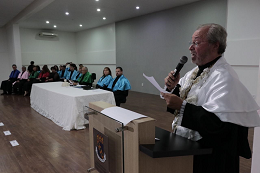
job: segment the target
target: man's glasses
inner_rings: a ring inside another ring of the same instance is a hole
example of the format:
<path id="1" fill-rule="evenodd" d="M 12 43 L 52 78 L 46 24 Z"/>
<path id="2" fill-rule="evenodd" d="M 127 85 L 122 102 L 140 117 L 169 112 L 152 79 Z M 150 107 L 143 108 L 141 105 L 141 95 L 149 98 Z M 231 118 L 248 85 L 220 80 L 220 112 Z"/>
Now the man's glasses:
<path id="1" fill-rule="evenodd" d="M 208 41 L 204 41 L 200 42 L 196 41 L 195 42 L 189 41 L 189 46 L 195 46 L 196 47 L 200 44 L 204 42 L 206 42 Z"/>

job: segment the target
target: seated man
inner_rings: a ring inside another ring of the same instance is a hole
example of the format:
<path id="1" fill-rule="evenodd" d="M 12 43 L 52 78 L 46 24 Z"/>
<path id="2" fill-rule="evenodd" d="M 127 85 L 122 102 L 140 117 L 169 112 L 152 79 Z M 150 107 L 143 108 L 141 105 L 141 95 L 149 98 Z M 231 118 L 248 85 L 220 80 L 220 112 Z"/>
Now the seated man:
<path id="1" fill-rule="evenodd" d="M 58 71 L 59 76 L 61 81 L 63 81 L 65 79 L 68 72 L 68 70 L 67 70 L 65 65 L 61 65 L 63 66 L 60 66 L 60 71 Z"/>
<path id="2" fill-rule="evenodd" d="M 91 75 L 88 71 L 88 68 L 87 67 L 83 67 L 82 69 L 82 73 L 81 77 L 76 81 L 78 82 L 74 82 L 73 85 L 79 85 L 77 84 L 82 85 L 92 85 L 92 80 Z"/>
<path id="3" fill-rule="evenodd" d="M 19 73 L 17 81 L 13 83 L 13 91 L 16 95 L 19 91 L 20 94 L 22 94 L 22 90 L 24 83 L 28 80 L 29 74 L 29 73 L 30 72 L 26 71 L 26 67 L 24 65 L 22 68 L 22 72 L 20 72 L 20 75 Z"/>
<path id="4" fill-rule="evenodd" d="M 79 67 L 79 69 L 78 73 L 76 77 L 76 83 L 77 81 L 82 75 L 82 67 Z"/>
<path id="5" fill-rule="evenodd" d="M 116 106 L 120 106 L 121 103 L 125 103 L 126 102 L 126 98 L 128 95 L 128 90 L 132 89 L 130 83 L 127 78 L 124 77 L 123 73 L 123 69 L 121 67 L 117 67 L 116 70 L 116 75 L 117 77 L 112 80 L 108 86 L 108 90 L 113 91 L 116 103 Z"/>
<path id="6" fill-rule="evenodd" d="M 77 68 L 75 64 L 70 64 L 70 71 L 68 71 L 68 73 L 66 75 L 66 79 L 69 80 L 76 81 L 77 79 L 76 78 L 78 74 Z"/>
<path id="7" fill-rule="evenodd" d="M 14 63 L 12 66 L 13 70 L 10 75 L 8 80 L 2 81 L 1 88 L 3 91 L 4 92 L 0 95 L 11 94 L 12 92 L 12 83 L 14 83 L 17 79 L 18 76 L 20 72 L 21 71 L 17 70 L 17 67 Z"/>
<path id="8" fill-rule="evenodd" d="M 58 74 L 56 70 L 57 68 L 56 69 L 55 66 L 51 67 L 51 71 L 52 71 L 49 76 L 48 78 L 47 76 L 45 81 L 48 82 L 55 82 L 60 80 L 59 74 Z"/>

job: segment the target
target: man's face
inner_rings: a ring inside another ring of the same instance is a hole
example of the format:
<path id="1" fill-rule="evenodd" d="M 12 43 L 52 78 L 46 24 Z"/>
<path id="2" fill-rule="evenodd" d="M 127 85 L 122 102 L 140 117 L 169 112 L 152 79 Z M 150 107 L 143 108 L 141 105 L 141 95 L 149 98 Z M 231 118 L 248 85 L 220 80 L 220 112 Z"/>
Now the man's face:
<path id="1" fill-rule="evenodd" d="M 123 73 L 120 69 L 116 69 L 116 76 L 119 76 L 123 74 Z"/>
<path id="2" fill-rule="evenodd" d="M 26 70 L 26 68 L 24 67 L 22 67 L 22 72 L 25 72 Z"/>
<path id="3" fill-rule="evenodd" d="M 211 56 L 213 52 L 213 45 L 208 42 L 206 37 L 208 29 L 206 28 L 202 28 L 200 29 L 195 31 L 193 35 L 192 36 L 192 43 L 190 47 L 189 48 L 191 54 L 191 58 L 193 63 L 199 66 L 203 65 L 209 62 L 210 62 Z"/>
<path id="4" fill-rule="evenodd" d="M 87 73 L 89 71 L 85 68 L 82 68 L 82 73 L 83 75 Z"/>
<path id="5" fill-rule="evenodd" d="M 53 74 L 54 72 L 55 74 L 56 70 L 52 68 L 51 70 Z"/>
<path id="6" fill-rule="evenodd" d="M 13 70 L 16 70 L 18 68 L 16 66 L 12 66 Z"/>
<path id="7" fill-rule="evenodd" d="M 74 71 L 74 67 L 72 66 L 70 66 L 70 70 L 73 71 Z"/>

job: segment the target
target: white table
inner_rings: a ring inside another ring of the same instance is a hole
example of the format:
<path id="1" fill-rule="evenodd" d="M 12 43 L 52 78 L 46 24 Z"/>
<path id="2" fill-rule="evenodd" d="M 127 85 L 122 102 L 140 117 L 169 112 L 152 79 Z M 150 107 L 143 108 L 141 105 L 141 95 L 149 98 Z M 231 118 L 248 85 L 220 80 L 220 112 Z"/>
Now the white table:
<path id="1" fill-rule="evenodd" d="M 40 114 L 50 119 L 55 123 L 63 128 L 63 130 L 69 131 L 72 129 L 83 129 L 86 127 L 83 125 L 89 123 L 84 117 L 84 106 L 88 106 L 89 102 L 102 101 L 115 105 L 115 101 L 114 96 L 112 92 L 99 89 L 91 90 L 83 90 L 82 88 L 68 87 L 62 87 L 62 82 L 55 82 L 51 83 L 47 83 L 33 84 L 30 97 L 31 107 L 35 110 Z"/>

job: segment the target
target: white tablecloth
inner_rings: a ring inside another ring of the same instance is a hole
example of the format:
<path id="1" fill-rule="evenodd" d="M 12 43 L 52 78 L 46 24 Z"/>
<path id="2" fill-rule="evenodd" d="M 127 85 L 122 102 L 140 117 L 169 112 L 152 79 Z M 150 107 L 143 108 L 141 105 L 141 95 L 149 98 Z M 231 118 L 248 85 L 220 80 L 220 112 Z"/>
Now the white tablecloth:
<path id="1" fill-rule="evenodd" d="M 50 119 L 58 125 L 64 128 L 62 129 L 68 131 L 72 129 L 83 129 L 86 127 L 83 125 L 89 123 L 84 117 L 84 106 L 88 106 L 89 102 L 102 101 L 115 105 L 115 101 L 114 96 L 112 92 L 99 89 L 91 90 L 83 90 L 82 88 L 66 87 L 62 87 L 62 82 L 55 82 L 51 83 L 47 83 L 33 84 L 30 98 L 31 106 L 32 108 L 42 115 Z"/>

